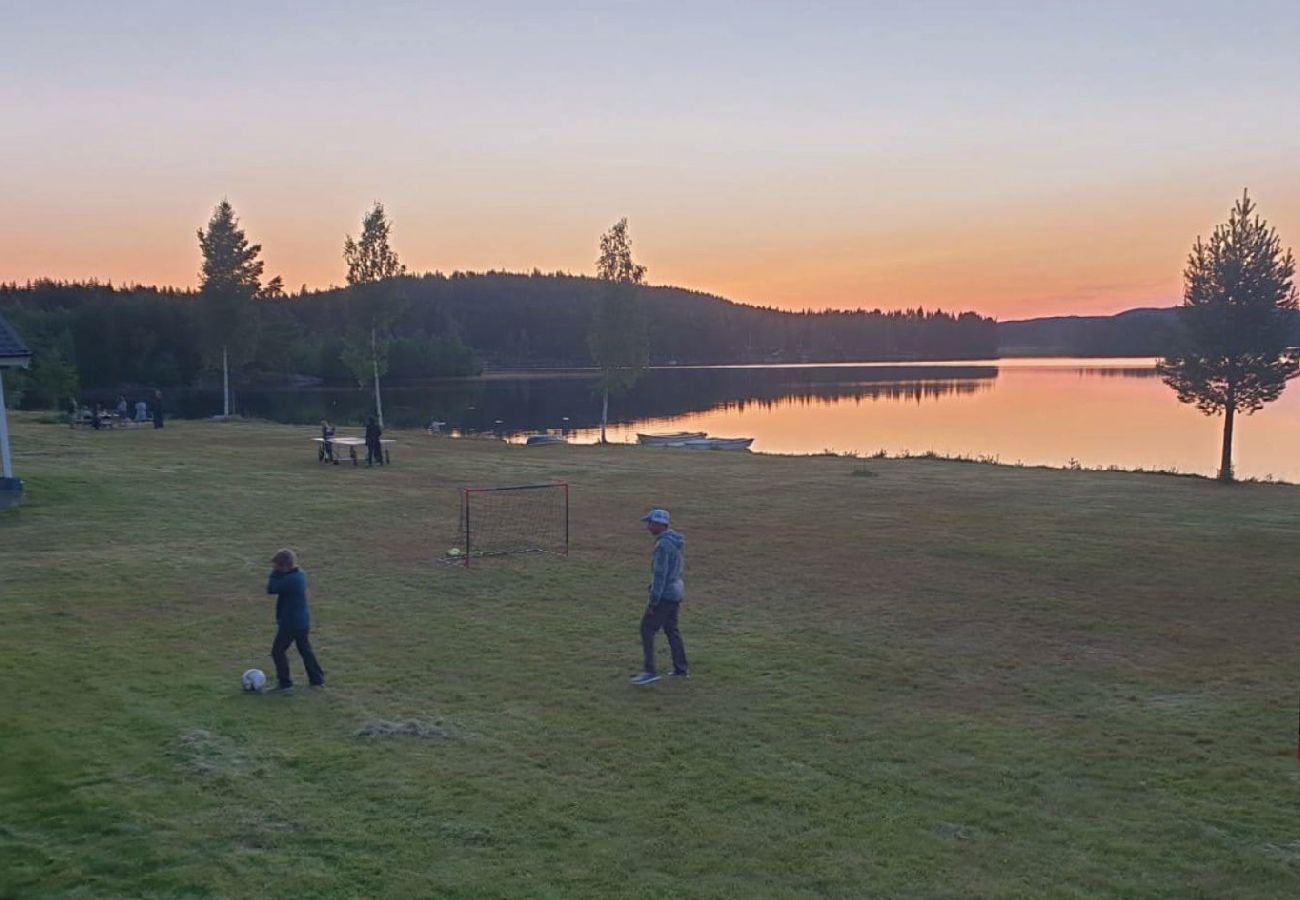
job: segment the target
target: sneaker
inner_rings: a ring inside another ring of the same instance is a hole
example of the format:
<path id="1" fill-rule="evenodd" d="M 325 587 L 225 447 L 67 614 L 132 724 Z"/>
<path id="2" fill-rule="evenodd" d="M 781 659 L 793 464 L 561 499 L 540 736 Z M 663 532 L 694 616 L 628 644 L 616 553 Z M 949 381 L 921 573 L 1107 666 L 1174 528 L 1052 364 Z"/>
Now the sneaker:
<path id="1" fill-rule="evenodd" d="M 270 689 L 268 693 L 277 694 L 285 694 L 290 693 L 294 690 L 292 685 L 278 685 L 275 687 Z"/>
<path id="2" fill-rule="evenodd" d="M 314 683 L 309 686 L 313 689 L 325 689 L 325 682 L 320 683 Z"/>
<path id="3" fill-rule="evenodd" d="M 661 677 L 657 674 L 643 671 L 630 679 L 630 683 L 634 685 L 647 685 L 658 681 Z"/>
<path id="4" fill-rule="evenodd" d="M 689 673 L 686 671 L 672 671 L 669 675 L 669 677 L 680 678 L 689 678 Z"/>

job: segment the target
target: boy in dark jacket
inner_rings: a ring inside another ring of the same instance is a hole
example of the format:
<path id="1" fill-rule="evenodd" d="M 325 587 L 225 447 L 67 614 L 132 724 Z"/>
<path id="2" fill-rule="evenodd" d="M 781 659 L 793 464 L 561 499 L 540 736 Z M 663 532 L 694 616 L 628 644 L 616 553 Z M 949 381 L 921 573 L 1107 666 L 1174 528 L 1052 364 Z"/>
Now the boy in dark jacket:
<path id="1" fill-rule="evenodd" d="M 381 439 L 382 429 L 373 416 L 368 418 L 365 433 L 365 441 L 367 449 L 367 466 L 372 465 L 377 461 L 381 466 L 384 462 Z"/>
<path id="2" fill-rule="evenodd" d="M 283 692 L 293 689 L 286 651 L 290 645 L 296 643 L 311 686 L 324 687 L 324 674 L 311 647 L 309 639 L 310 623 L 305 574 L 297 565 L 293 550 L 285 549 L 276 553 L 273 559 L 273 570 L 267 583 L 267 594 L 277 594 L 276 613 L 277 631 L 271 650 L 276 669 L 277 683 L 276 691 Z"/>

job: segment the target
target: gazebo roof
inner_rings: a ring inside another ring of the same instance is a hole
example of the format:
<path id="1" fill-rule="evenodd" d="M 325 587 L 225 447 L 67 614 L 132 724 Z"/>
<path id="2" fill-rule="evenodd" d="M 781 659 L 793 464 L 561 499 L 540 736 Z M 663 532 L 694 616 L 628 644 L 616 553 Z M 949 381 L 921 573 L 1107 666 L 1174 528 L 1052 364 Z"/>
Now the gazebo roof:
<path id="1" fill-rule="evenodd" d="M 26 367 L 30 359 L 30 351 L 16 331 L 4 318 L 0 315 L 0 368 Z"/>

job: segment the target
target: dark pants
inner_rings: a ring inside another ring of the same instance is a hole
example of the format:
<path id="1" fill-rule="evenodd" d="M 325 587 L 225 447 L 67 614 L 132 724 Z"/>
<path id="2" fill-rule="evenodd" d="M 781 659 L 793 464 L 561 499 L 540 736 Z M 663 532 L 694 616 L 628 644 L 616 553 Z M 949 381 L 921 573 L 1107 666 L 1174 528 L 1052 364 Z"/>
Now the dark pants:
<path id="1" fill-rule="evenodd" d="M 309 639 L 309 631 L 304 629 L 300 631 L 278 631 L 273 642 L 271 653 L 275 664 L 278 683 L 280 687 L 290 687 L 292 683 L 286 651 L 290 645 L 295 643 L 306 670 L 309 682 L 314 685 L 324 685 L 324 674 L 311 647 Z"/>
<path id="2" fill-rule="evenodd" d="M 678 626 L 680 603 L 672 602 L 662 602 L 657 605 L 647 608 L 640 625 L 644 657 L 644 672 L 656 673 L 655 654 L 655 635 L 662 628 L 667 638 L 671 650 L 674 672 L 685 673 L 688 667 L 684 646 Z"/>
<path id="3" fill-rule="evenodd" d="M 159 410 L 155 412 L 153 422 L 155 428 L 160 429 L 164 427 L 164 417 L 162 411 Z"/>
<path id="4" fill-rule="evenodd" d="M 334 462 L 333 446 L 331 442 L 326 441 L 321 444 L 321 446 L 318 457 L 321 462 Z"/>
<path id="5" fill-rule="evenodd" d="M 370 465 L 376 462 L 382 465 L 384 462 L 382 445 L 378 440 L 367 444 L 367 464 Z"/>

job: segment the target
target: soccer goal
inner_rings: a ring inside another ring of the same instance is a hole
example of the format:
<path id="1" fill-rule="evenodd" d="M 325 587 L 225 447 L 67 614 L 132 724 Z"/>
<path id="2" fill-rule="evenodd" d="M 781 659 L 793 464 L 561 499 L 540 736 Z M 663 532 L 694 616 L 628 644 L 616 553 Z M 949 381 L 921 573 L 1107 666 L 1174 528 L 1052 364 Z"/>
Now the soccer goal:
<path id="1" fill-rule="evenodd" d="M 530 553 L 554 553 L 567 556 L 569 547 L 569 485 L 562 481 L 540 484 L 463 488 L 461 497 L 459 550 L 467 567 L 472 559 L 500 555 Z"/>

